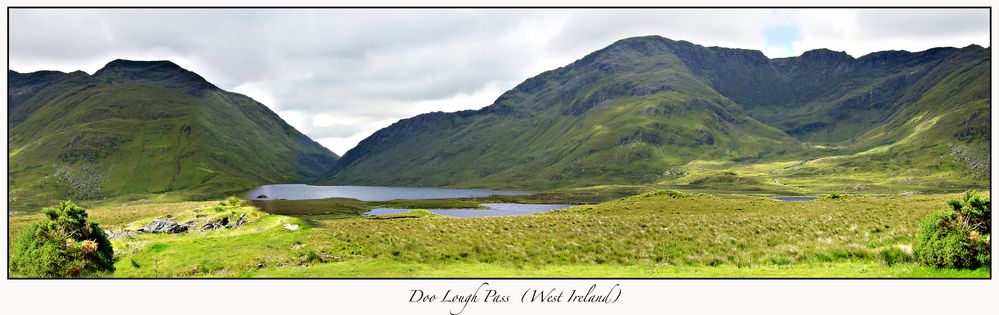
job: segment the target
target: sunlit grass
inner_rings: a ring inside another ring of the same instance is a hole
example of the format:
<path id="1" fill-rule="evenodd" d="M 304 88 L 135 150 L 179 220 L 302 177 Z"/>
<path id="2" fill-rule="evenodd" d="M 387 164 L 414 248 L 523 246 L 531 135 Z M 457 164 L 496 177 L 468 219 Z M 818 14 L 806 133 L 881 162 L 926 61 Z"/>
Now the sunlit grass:
<path id="1" fill-rule="evenodd" d="M 547 213 L 508 217 L 455 218 L 442 216 L 414 216 L 401 219 L 377 219 L 353 216 L 302 215 L 298 217 L 257 212 L 259 219 L 238 230 L 196 231 L 178 235 L 144 234 L 114 241 L 118 269 L 113 277 L 590 277 L 988 277 L 988 270 L 966 271 L 929 268 L 914 264 L 899 248 L 911 248 L 921 218 L 944 207 L 943 200 L 957 195 L 920 195 L 908 197 L 851 195 L 838 199 L 787 203 L 766 198 L 741 195 L 710 195 L 657 191 L 591 205 L 580 205 Z M 128 206 L 93 209 L 92 217 L 108 228 L 118 229 L 167 215 L 182 219 L 210 210 L 217 202 Z M 13 216 L 12 231 L 16 231 L 36 215 Z M 285 223 L 301 226 L 293 232 L 284 228 Z"/>

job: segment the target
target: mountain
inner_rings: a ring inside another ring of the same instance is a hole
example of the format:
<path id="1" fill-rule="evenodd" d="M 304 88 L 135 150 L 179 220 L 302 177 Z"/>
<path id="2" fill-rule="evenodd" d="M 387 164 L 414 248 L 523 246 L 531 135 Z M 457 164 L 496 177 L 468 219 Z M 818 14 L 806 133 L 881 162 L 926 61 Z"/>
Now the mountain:
<path id="1" fill-rule="evenodd" d="M 725 171 L 708 178 L 692 173 L 706 165 L 721 165 L 744 173 L 770 167 L 780 161 L 797 166 L 770 170 L 748 182 L 759 186 L 782 185 L 775 174 L 792 178 L 803 177 L 844 176 L 829 167 L 847 167 L 864 179 L 836 180 L 843 185 L 875 186 L 901 173 L 924 178 L 945 178 L 954 186 L 973 173 L 970 185 L 987 185 L 989 158 L 990 107 L 989 84 L 990 49 L 974 46 L 963 48 L 936 48 L 921 52 L 886 51 L 855 58 L 847 54 L 824 49 L 809 51 L 797 57 L 770 59 L 758 51 L 703 46 L 656 36 L 623 39 L 570 64 L 528 79 L 480 110 L 425 114 L 400 121 L 373 134 L 340 158 L 324 183 L 351 184 L 522 188 L 533 189 L 609 184 L 680 183 L 696 185 L 714 181 L 742 181 L 736 171 Z"/>
<path id="2" fill-rule="evenodd" d="M 836 167 L 859 167 L 893 169 L 909 178 L 915 176 L 949 178 L 955 181 L 969 181 L 981 183 L 979 187 L 988 187 L 990 178 L 991 110 L 991 50 L 976 46 L 970 46 L 956 51 L 898 97 L 886 114 L 878 118 L 876 126 L 867 130 L 845 144 L 862 154 L 840 164 Z"/>
<path id="3" fill-rule="evenodd" d="M 337 156 L 293 128 L 265 106 L 248 97 L 220 89 L 196 74 L 168 61 L 138 61 L 114 60 L 92 75 L 80 71 L 69 73 L 46 71 L 23 74 L 8 70 L 8 159 L 9 197 L 12 204 L 29 205 L 65 198 L 82 199 L 99 199 L 127 195 L 168 194 L 191 199 L 201 199 L 231 194 L 265 183 L 298 182 L 315 180 L 328 173 Z"/>

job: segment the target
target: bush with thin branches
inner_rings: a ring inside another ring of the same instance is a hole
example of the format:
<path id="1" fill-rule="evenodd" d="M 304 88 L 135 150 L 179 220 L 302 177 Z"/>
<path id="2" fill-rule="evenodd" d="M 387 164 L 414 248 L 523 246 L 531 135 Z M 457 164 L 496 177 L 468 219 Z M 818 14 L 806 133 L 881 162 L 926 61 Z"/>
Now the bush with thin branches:
<path id="1" fill-rule="evenodd" d="M 11 257 L 10 268 L 16 277 L 47 278 L 91 277 L 114 271 L 112 246 L 106 234 L 100 228 L 97 223 L 88 221 L 86 209 L 66 200 L 55 207 L 43 209 L 47 220 L 34 223 L 22 231 L 18 239 Z"/>

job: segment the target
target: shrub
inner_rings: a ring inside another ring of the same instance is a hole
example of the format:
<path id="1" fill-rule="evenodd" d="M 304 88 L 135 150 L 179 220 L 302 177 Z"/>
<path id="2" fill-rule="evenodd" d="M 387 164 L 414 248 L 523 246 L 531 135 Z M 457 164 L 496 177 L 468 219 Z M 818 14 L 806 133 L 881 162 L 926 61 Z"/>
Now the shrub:
<path id="1" fill-rule="evenodd" d="M 220 203 L 220 205 L 225 206 L 242 207 L 246 205 L 246 200 L 243 199 L 238 197 L 233 196 L 229 196 L 231 197 L 228 197 Z"/>
<path id="2" fill-rule="evenodd" d="M 665 196 L 676 199 L 685 198 L 686 194 L 673 190 L 659 190 L 657 191 L 649 192 L 641 195 L 642 197 L 647 198 Z"/>
<path id="3" fill-rule="evenodd" d="M 846 196 L 844 194 L 838 193 L 829 193 L 831 194 L 826 194 L 822 196 L 822 199 L 825 200 L 837 200 L 844 199 Z"/>
<path id="4" fill-rule="evenodd" d="M 918 260 L 926 264 L 939 267 L 956 268 L 967 268 L 971 269 L 990 264 L 991 260 L 990 249 L 991 211 L 989 198 L 979 196 L 976 192 L 970 191 L 965 193 L 962 199 L 951 199 L 946 202 L 950 208 L 946 211 L 932 215 L 923 221 L 916 241 L 915 255 Z"/>
<path id="5" fill-rule="evenodd" d="M 114 271 L 112 246 L 105 233 L 99 227 L 97 223 L 88 222 L 86 210 L 69 201 L 64 201 L 56 207 L 43 209 L 47 220 L 34 223 L 22 231 L 13 251 L 10 264 L 11 271 L 20 276 L 36 278 L 48 277 L 53 278 L 80 277 L 96 276 L 104 272 Z"/>

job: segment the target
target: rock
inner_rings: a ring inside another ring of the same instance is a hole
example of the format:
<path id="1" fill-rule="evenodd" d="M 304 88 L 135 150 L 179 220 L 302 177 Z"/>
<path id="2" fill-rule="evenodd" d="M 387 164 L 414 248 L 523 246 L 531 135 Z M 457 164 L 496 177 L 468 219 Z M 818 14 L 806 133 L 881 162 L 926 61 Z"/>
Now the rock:
<path id="1" fill-rule="evenodd" d="M 224 228 L 229 225 L 229 219 L 228 217 L 224 217 L 216 220 L 207 221 L 201 226 L 202 230 L 214 230 Z"/>
<path id="2" fill-rule="evenodd" d="M 293 231 L 297 230 L 299 227 L 298 225 L 292 224 L 285 224 L 283 225 L 284 229 L 288 230 Z"/>
<path id="3" fill-rule="evenodd" d="M 136 233 L 136 231 L 124 230 L 120 232 L 115 232 L 110 230 L 106 230 L 104 231 L 110 240 L 111 239 L 128 238 L 133 237 Z"/>
<path id="4" fill-rule="evenodd" d="M 242 214 L 240 214 L 233 227 L 233 229 L 237 229 L 246 223 L 247 223 L 246 214 L 244 213 Z"/>
<path id="5" fill-rule="evenodd" d="M 139 231 L 143 232 L 152 233 L 182 233 L 187 231 L 190 227 L 187 225 L 171 221 L 161 220 L 154 220 L 154 221 L 141 228 Z"/>
<path id="6" fill-rule="evenodd" d="M 261 194 L 263 195 L 259 195 L 255 198 L 260 199 L 264 199 L 268 198 L 268 196 L 266 195 Z"/>

